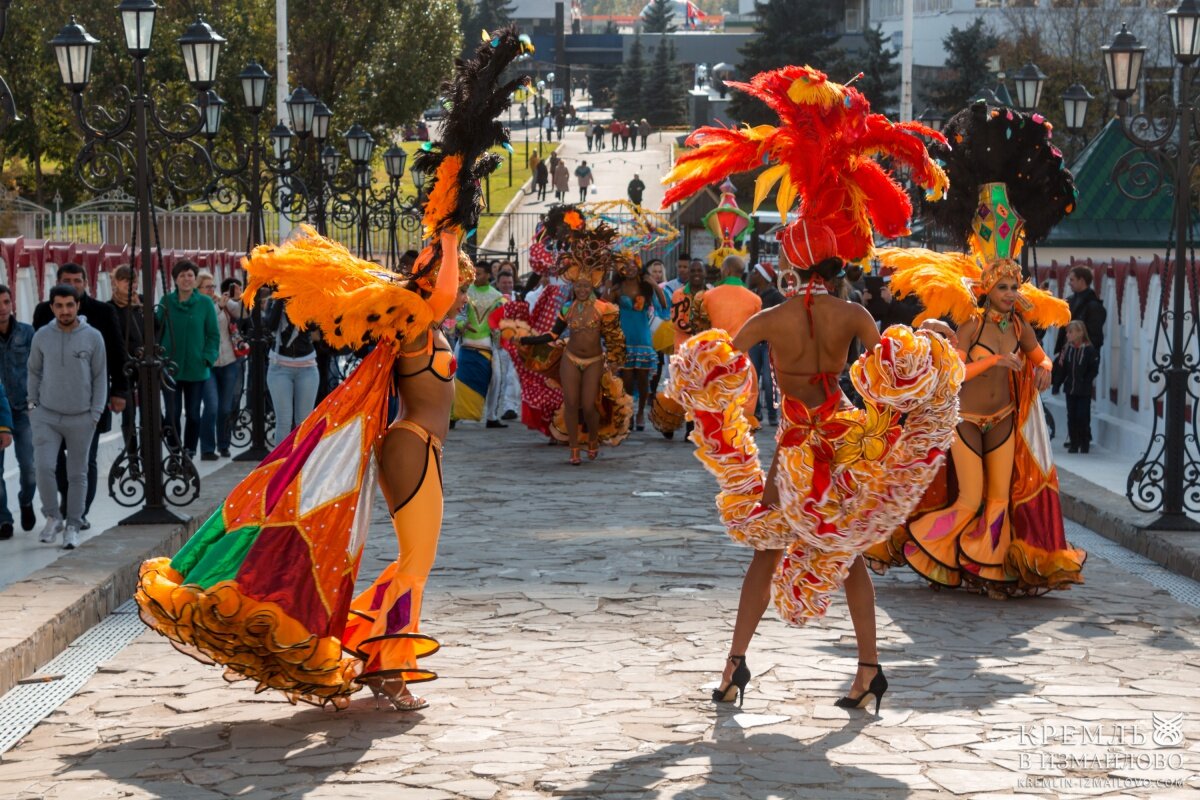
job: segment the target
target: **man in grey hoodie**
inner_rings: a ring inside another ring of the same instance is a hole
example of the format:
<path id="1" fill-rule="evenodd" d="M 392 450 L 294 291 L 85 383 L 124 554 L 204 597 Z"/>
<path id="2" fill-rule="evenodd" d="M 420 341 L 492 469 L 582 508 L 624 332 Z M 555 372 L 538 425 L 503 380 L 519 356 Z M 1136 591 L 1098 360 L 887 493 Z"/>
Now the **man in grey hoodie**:
<path id="1" fill-rule="evenodd" d="M 76 548 L 83 515 L 88 481 L 88 456 L 93 435 L 108 399 L 106 351 L 103 336 L 79 314 L 79 297 L 71 286 L 60 285 L 51 288 L 49 301 L 56 323 L 42 327 L 34 334 L 28 364 L 28 399 L 30 404 L 37 484 L 46 522 L 39 538 L 43 543 L 54 543 L 61 531 L 65 549 Z M 68 482 L 65 526 L 62 519 L 55 470 L 59 449 L 65 443 L 67 453 L 67 474 Z"/>

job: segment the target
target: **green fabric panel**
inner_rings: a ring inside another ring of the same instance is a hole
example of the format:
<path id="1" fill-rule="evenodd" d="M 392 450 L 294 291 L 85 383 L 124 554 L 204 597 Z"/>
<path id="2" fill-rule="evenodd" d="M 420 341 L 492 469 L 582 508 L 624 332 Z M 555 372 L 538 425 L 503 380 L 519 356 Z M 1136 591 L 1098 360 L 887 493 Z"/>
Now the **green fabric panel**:
<path id="1" fill-rule="evenodd" d="M 171 567 L 186 578 L 190 572 L 206 553 L 226 532 L 223 517 L 223 507 L 217 509 L 203 524 L 181 549 L 171 561 Z"/>
<path id="2" fill-rule="evenodd" d="M 254 544 L 261 529 L 257 526 L 249 526 L 228 533 L 206 550 L 190 572 L 186 576 L 186 582 L 206 589 L 219 582 L 235 578 L 249 550 Z"/>

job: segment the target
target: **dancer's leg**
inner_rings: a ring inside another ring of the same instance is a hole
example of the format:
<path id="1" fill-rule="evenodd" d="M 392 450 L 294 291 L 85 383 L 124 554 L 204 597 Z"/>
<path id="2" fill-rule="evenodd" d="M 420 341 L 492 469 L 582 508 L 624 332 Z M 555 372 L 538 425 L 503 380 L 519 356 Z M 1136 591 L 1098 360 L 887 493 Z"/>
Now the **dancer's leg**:
<path id="1" fill-rule="evenodd" d="M 644 368 L 634 369 L 634 382 L 636 386 L 638 398 L 637 405 L 637 425 L 644 425 L 644 413 L 647 400 L 649 393 L 649 370 Z"/>
<path id="2" fill-rule="evenodd" d="M 844 585 L 847 602 L 856 638 L 859 665 L 850 694 L 856 696 L 865 691 L 878 670 L 873 667 L 862 667 L 861 663 L 878 664 L 876 617 L 875 619 L 875 596 L 872 579 L 863 559 L 860 555 L 854 559 Z"/>
<path id="3" fill-rule="evenodd" d="M 783 552 L 782 550 L 756 550 L 744 576 L 729 655 L 745 655 L 759 623 L 770 603 L 771 595 L 771 583 Z M 727 659 L 722 678 L 722 686 L 728 683 L 737 665 Z"/>
<path id="4" fill-rule="evenodd" d="M 563 403 L 564 419 L 568 436 L 569 446 L 573 448 L 579 448 L 579 417 L 581 385 L 583 374 L 564 352 L 560 366 L 560 379 L 563 395 Z"/>
<path id="5" fill-rule="evenodd" d="M 581 376 L 581 391 L 579 401 L 583 414 L 584 422 L 588 430 L 589 448 L 593 448 L 598 442 L 600 422 L 600 415 L 597 403 L 600 393 L 601 378 L 605 367 L 603 359 L 588 366 Z"/>

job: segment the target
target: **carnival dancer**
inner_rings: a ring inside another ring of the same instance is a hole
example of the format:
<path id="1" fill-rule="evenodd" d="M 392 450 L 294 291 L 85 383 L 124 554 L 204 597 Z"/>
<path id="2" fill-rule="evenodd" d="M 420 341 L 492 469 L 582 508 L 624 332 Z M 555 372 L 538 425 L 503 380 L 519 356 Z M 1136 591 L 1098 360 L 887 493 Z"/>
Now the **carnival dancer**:
<path id="1" fill-rule="evenodd" d="M 712 325 L 706 315 L 703 297 L 708 288 L 704 262 L 694 258 L 688 264 L 685 283 L 675 290 L 672 296 L 670 313 L 674 339 L 674 353 L 680 352 L 684 343 L 692 336 L 709 329 Z M 664 388 L 656 394 L 651 408 L 650 419 L 655 428 L 667 439 L 674 439 L 675 431 L 684 426 L 687 418 L 684 409 Z"/>
<path id="2" fill-rule="evenodd" d="M 529 428 L 549 437 L 551 445 L 556 443 L 550 431 L 555 414 L 563 405 L 563 397 L 555 372 L 552 382 L 546 373 L 551 347 L 546 345 L 525 347 L 518 343 L 519 336 L 546 333 L 552 329 L 563 303 L 563 294 L 556 278 L 549 275 L 535 273 L 539 283 L 538 289 L 527 293 L 526 298 L 505 304 L 493 314 L 501 345 L 512 359 L 519 380 L 521 393 L 521 421 Z"/>
<path id="3" fill-rule="evenodd" d="M 732 538 L 756 549 L 745 577 L 730 652 L 715 701 L 741 700 L 751 675 L 746 660 L 748 646 L 771 595 L 785 620 L 795 625 L 825 614 L 832 592 L 844 584 L 858 645 L 859 667 L 849 693 L 836 703 L 843 707 L 878 706 L 888 686 L 876 653 L 873 587 L 859 553 L 886 536 L 909 513 L 936 472 L 952 439 L 962 367 L 949 343 L 938 334 L 894 326 L 881 337 L 865 309 L 832 296 L 829 290 L 847 262 L 870 257 L 873 229 L 888 237 L 904 234 L 911 207 L 904 192 L 870 156 L 879 153 L 908 168 L 914 182 L 939 194 L 947 180 L 915 134 L 939 135 L 917 123 L 895 124 L 871 110 L 862 94 L 809 67 L 788 67 L 756 75 L 749 84 L 729 84 L 766 102 L 781 117 L 781 127 L 745 129 L 701 128 L 689 137 L 691 147 L 664 181 L 674 183 L 663 203 L 673 203 L 730 174 L 768 164 L 755 193 L 760 199 L 783 177 L 776 203 L 784 220 L 799 211 L 780 233 L 782 256 L 797 271 L 802 291 L 789 301 L 754 315 L 734 338 L 716 329 L 692 337 L 673 359 L 669 392 L 694 418 L 697 455 L 721 485 L 717 508 Z M 783 399 L 775 460 L 765 480 L 747 418 L 747 404 L 754 402 L 749 350 L 763 340 L 772 348 Z M 866 411 L 851 408 L 837 384 L 851 341 L 858 337 L 868 352 L 852 366 L 852 377 L 867 404 Z"/>
<path id="4" fill-rule="evenodd" d="M 565 299 L 565 291 L 561 280 L 554 275 L 558 256 L 556 243 L 545 228 L 544 222 L 539 222 L 529 248 L 529 263 L 536 281 L 536 287 L 531 283 L 524 299 L 501 306 L 496 327 L 499 332 L 501 346 L 511 355 L 521 386 L 521 421 L 529 428 L 547 436 L 551 445 L 558 443 L 552 434 L 551 425 L 558 410 L 563 406 L 563 396 L 558 381 L 558 355 L 550 345 L 524 346 L 519 343 L 520 336 L 545 334 L 553 328 Z"/>
<path id="5" fill-rule="evenodd" d="M 505 303 L 505 298 L 491 283 L 491 269 L 487 262 L 480 262 L 476 267 L 476 279 L 467 292 L 467 302 L 464 315 L 458 327 L 460 336 L 457 355 L 459 365 L 454 382 L 455 396 L 452 417 L 454 421 L 463 420 L 480 421 L 487 417 L 486 426 L 490 428 L 508 427 L 500 421 L 498 394 L 493 388 L 495 373 L 492 348 L 493 338 L 489 320 L 493 311 Z"/>
<path id="6" fill-rule="evenodd" d="M 580 415 L 588 437 L 587 455 L 590 461 L 598 457 L 600 443 L 616 446 L 628 436 L 632 419 L 632 398 L 626 394 L 616 372 L 625 364 L 625 346 L 617 306 L 596 297 L 596 291 L 608 273 L 624 264 L 636 265 L 627 255 L 611 249 L 618 233 L 604 222 L 587 220 L 583 212 L 572 206 L 557 206 L 548 213 L 546 223 L 559 243 L 559 269 L 571 292 L 569 301 L 563 306 L 552 331 L 536 336 L 523 336 L 518 341 L 525 346 L 541 345 L 556 341 L 561 343 L 559 373 L 564 399 L 561 415 L 556 417 L 551 429 L 556 438 L 566 438 L 570 447 L 569 464 L 580 465 Z"/>
<path id="7" fill-rule="evenodd" d="M 1042 117 L 977 103 L 955 115 L 945 130 L 954 148 L 937 150 L 952 179 L 946 201 L 924 209 L 926 220 L 969 252 L 939 253 L 916 249 L 881 249 L 876 255 L 893 270 L 891 288 L 896 296 L 915 295 L 924 304 L 927 316 L 949 318 L 958 325 L 958 349 L 967 369 L 961 396 L 962 418 L 947 466 L 928 491 L 916 514 L 893 537 L 867 553 L 877 571 L 906 563 L 936 587 L 965 587 L 996 598 L 1039 594 L 1081 582 L 1086 552 L 1071 547 L 1065 537 L 1057 481 L 1039 395 L 1050 384 L 1052 364 L 1038 343 L 1034 329 L 1065 325 L 1071 319 L 1068 305 L 1025 280 L 1017 260 L 1023 243 L 1040 241 L 1075 205 L 1074 182 L 1051 138 L 1050 124 Z"/>
<path id="8" fill-rule="evenodd" d="M 424 218 L 425 235 L 431 240 L 406 278 L 383 271 L 303 226 L 302 235 L 281 246 L 258 247 L 245 263 L 250 279 L 245 296 L 252 301 L 259 289 L 270 285 L 297 327 L 316 326 L 333 348 L 375 346 L 361 365 L 246 477 L 173 559 L 157 558 L 143 563 L 137 593 L 142 619 L 186 654 L 225 666 L 227 678 L 256 680 L 259 690 L 277 689 L 290 700 L 346 708 L 351 695 L 365 685 L 403 711 L 427 706 L 408 686 L 437 676 L 417 660 L 438 650 L 438 643 L 420 630 L 422 592 L 435 556 L 442 515 L 441 442 L 448 428 L 455 360 L 437 326 L 461 304 L 474 274 L 459 245 L 481 210 L 480 180 L 499 165 L 489 148 L 507 143 L 507 133 L 491 123 L 507 106 L 520 81 L 499 85 L 500 74 L 519 54 L 531 51 L 528 39 L 507 28 L 487 38 L 471 60 L 457 63 L 455 79 L 444 88 L 452 104 L 443 128 L 443 140 L 416 158 L 432 182 Z M 398 536 L 399 556 L 361 595 L 353 596 L 374 500 L 376 471 Z M 388 428 L 388 403 L 397 396 L 403 414 Z"/>

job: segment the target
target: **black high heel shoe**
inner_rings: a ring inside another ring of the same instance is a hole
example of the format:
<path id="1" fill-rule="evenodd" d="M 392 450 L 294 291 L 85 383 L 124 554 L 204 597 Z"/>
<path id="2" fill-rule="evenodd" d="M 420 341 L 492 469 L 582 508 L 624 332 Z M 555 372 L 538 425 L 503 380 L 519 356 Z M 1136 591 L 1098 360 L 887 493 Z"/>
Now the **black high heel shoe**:
<path id="1" fill-rule="evenodd" d="M 868 706 L 872 697 L 875 701 L 875 714 L 878 715 L 882 698 L 888 687 L 888 682 L 880 665 L 862 662 L 858 662 L 859 666 L 872 667 L 877 668 L 877 673 L 872 679 L 867 690 L 857 697 L 853 697 L 848 695 L 836 701 L 835 706 L 842 708 L 864 708 Z"/>
<path id="2" fill-rule="evenodd" d="M 730 655 L 729 660 L 734 662 L 736 667 L 731 677 L 730 683 L 720 688 L 713 690 L 711 699 L 715 702 L 731 702 L 736 698 L 740 708 L 744 697 L 744 691 L 751 677 L 744 655 Z"/>

